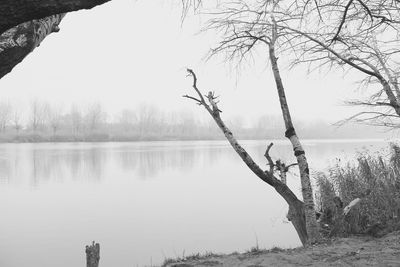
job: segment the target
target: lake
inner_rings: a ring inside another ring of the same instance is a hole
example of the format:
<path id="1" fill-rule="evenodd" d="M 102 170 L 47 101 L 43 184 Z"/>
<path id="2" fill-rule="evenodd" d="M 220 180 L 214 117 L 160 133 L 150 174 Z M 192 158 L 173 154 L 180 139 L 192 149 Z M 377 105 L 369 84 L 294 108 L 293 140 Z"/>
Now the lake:
<path id="1" fill-rule="evenodd" d="M 88 143 L 0 144 L 0 267 L 58 267 L 85 266 L 84 246 L 94 240 L 101 244 L 101 266 L 147 266 L 159 264 L 167 257 L 179 257 L 193 253 L 210 251 L 218 253 L 242 252 L 258 245 L 262 248 L 299 246 L 300 242 L 292 226 L 286 219 L 287 205 L 275 191 L 252 174 L 226 141 L 176 141 L 168 142 Z M 380 140 L 304 140 L 304 145 L 312 172 L 319 171 L 338 160 L 352 159 L 357 152 L 367 149 L 374 152 L 387 147 L 387 142 Z M 267 145 L 267 141 L 242 141 L 243 145 L 259 165 L 266 169 L 266 161 L 263 156 Z M 270 153 L 274 159 L 280 158 L 291 164 L 294 160 L 290 144 L 285 140 L 276 141 Z M 299 177 L 294 174 L 288 177 L 289 186 L 299 194 L 300 184 Z"/>

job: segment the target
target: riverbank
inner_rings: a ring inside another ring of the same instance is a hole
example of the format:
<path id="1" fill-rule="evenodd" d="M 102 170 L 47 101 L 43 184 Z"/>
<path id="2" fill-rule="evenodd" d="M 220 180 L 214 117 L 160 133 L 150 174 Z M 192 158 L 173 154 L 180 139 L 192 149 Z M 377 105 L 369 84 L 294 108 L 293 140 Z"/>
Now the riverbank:
<path id="1" fill-rule="evenodd" d="M 265 250 L 254 248 L 245 253 L 234 253 L 227 255 L 208 254 L 203 256 L 199 255 L 189 256 L 184 259 L 170 260 L 165 261 L 162 267 L 189 267 L 212 266 L 222 266 L 237 267 L 242 266 L 251 267 L 274 266 L 376 266 L 400 266 L 400 231 L 397 231 L 380 238 L 376 238 L 369 236 L 357 236 L 353 237 L 336 239 L 323 244 L 316 245 L 306 248 L 299 248 L 283 250 L 278 248 L 274 248 L 270 250 Z"/>
<path id="2" fill-rule="evenodd" d="M 0 134 L 0 143 L 58 143 L 95 142 L 142 142 L 165 141 L 224 141 L 227 139 L 222 135 L 218 135 L 198 136 L 194 135 L 190 136 L 179 136 L 149 135 L 145 136 L 131 135 L 119 135 L 99 134 L 77 135 L 52 135 L 30 134 L 9 135 L 5 134 Z M 313 140 L 326 141 L 337 141 L 335 140 L 344 141 L 342 140 L 358 142 L 359 141 L 376 141 L 393 140 L 393 138 L 358 138 L 354 137 L 336 138 L 308 138 L 304 137 L 303 141 Z M 273 141 L 288 140 L 283 137 L 278 137 L 252 136 L 240 136 L 239 140 L 254 140 L 252 141 L 261 140 L 265 141 L 268 140 Z"/>

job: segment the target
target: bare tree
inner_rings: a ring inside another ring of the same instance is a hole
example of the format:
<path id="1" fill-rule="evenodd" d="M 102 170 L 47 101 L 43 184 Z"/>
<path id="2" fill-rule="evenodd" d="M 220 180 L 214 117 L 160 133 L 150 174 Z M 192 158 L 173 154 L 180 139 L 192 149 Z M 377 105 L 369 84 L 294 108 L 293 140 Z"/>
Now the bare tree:
<path id="1" fill-rule="evenodd" d="M 253 128 L 257 130 L 260 134 L 264 134 L 268 132 L 270 135 L 275 136 L 280 135 L 285 128 L 284 123 L 280 117 L 276 115 L 261 115 L 258 119 L 253 122 Z"/>
<path id="2" fill-rule="evenodd" d="M 203 106 L 213 119 L 225 136 L 233 148 L 252 172 L 256 175 L 263 181 L 275 188 L 275 189 L 285 200 L 289 206 L 289 211 L 288 216 L 294 226 L 301 241 L 305 246 L 309 241 L 309 236 L 306 229 L 305 212 L 304 210 L 305 206 L 303 202 L 299 200 L 286 184 L 276 177 L 274 175 L 274 169 L 272 165 L 268 170 L 262 170 L 259 166 L 239 143 L 236 139 L 231 131 L 224 122 L 221 117 L 221 111 L 218 106 L 218 102 L 213 92 L 210 91 L 205 97 L 197 87 L 197 78 L 195 74 L 192 70 L 188 69 L 188 73 L 193 79 L 193 89 L 195 90 L 196 96 L 186 95 L 184 97 L 192 100 L 201 106 Z"/>
<path id="3" fill-rule="evenodd" d="M 244 60 L 255 50 L 258 45 L 263 45 L 268 53 L 272 71 L 274 76 L 284 123 L 286 130 L 285 135 L 291 142 L 298 165 L 300 175 L 303 197 L 305 208 L 306 224 L 309 242 L 313 243 L 318 241 L 320 237 L 318 226 L 315 215 L 315 208 L 311 184 L 308 164 L 304 149 L 296 132 L 291 116 L 284 87 L 278 65 L 277 49 L 284 50 L 287 39 L 291 37 L 285 33 L 280 31 L 278 25 L 282 23 L 287 23 L 290 13 L 280 14 L 278 2 L 262 2 L 262 4 L 251 4 L 244 1 L 229 2 L 219 10 L 211 14 L 212 16 L 208 24 L 207 29 L 212 29 L 222 33 L 222 38 L 217 47 L 211 50 L 211 56 L 221 53 L 226 53 L 228 60 L 238 59 L 240 62 Z"/>
<path id="4" fill-rule="evenodd" d="M 327 0 L 278 2 L 277 8 L 273 11 L 265 8 L 272 1 L 259 1 L 256 5 L 247 4 L 252 1 L 240 0 L 233 2 L 241 6 L 242 10 L 235 7 L 232 9 L 230 1 L 221 1 L 220 10 L 216 14 L 233 20 L 238 19 L 237 24 L 246 23 L 250 34 L 257 37 L 264 37 L 262 29 L 271 25 L 271 21 L 265 20 L 266 15 L 272 12 L 277 20 L 279 35 L 283 37 L 278 46 L 283 47 L 280 54 L 284 51 L 288 61 L 292 61 L 293 66 L 300 64 L 308 64 L 311 71 L 325 66 L 329 68 L 338 67 L 346 73 L 354 71 L 364 74 L 364 79 L 360 80 L 360 86 L 368 89 L 363 99 L 348 100 L 346 104 L 358 106 L 363 110 L 338 124 L 350 121 L 394 128 L 400 128 L 400 94 L 398 78 L 400 71 L 399 63 L 400 45 L 400 2 L 384 0 Z M 240 59 L 252 51 L 257 42 L 253 37 L 253 42 L 241 43 L 245 45 L 237 51 Z M 184 0 L 186 10 L 198 8 L 203 1 L 194 1 Z M 235 37 L 232 33 L 231 37 L 247 38 L 244 34 Z M 236 46 L 230 46 L 230 51 L 234 50 Z M 212 23 L 211 27 L 221 28 Z"/>
<path id="5" fill-rule="evenodd" d="M 11 120 L 12 108 L 9 102 L 7 101 L 2 101 L 4 102 L 0 102 L 0 126 L 1 132 L 5 132 L 6 130 L 6 128 L 10 121 Z"/>
<path id="6" fill-rule="evenodd" d="M 177 133 L 178 128 L 177 125 L 178 125 L 180 120 L 179 117 L 179 112 L 177 111 L 171 111 L 167 113 L 166 112 L 165 121 L 165 131 L 167 135 L 176 135 Z"/>
<path id="7" fill-rule="evenodd" d="M 285 9 L 286 21 L 278 25 L 280 31 L 291 37 L 286 40 L 290 47 L 292 65 L 308 64 L 311 71 L 325 66 L 329 68 L 338 67 L 346 73 L 351 71 L 361 73 L 364 78 L 360 81 L 360 86 L 366 88 L 364 99 L 348 100 L 348 104 L 363 107 L 364 111 L 358 113 L 343 122 L 350 120 L 374 125 L 398 128 L 400 124 L 400 92 L 398 78 L 400 71 L 399 61 L 400 49 L 400 20 L 399 3 L 395 1 L 376 0 L 360 1 L 343 1 L 331 0 L 323 4 L 318 1 L 313 5 L 298 2 L 297 8 L 293 6 Z M 287 15 L 291 15 L 292 19 Z"/>
<path id="8" fill-rule="evenodd" d="M 76 135 L 82 131 L 83 125 L 83 116 L 81 111 L 77 105 L 72 105 L 70 113 L 70 117 L 72 130 L 73 134 Z"/>
<path id="9" fill-rule="evenodd" d="M 19 133 L 22 128 L 21 114 L 19 110 L 16 108 L 14 108 L 14 111 L 11 119 L 13 127 L 14 128 L 17 135 L 19 135 Z"/>
<path id="10" fill-rule="evenodd" d="M 101 105 L 102 104 L 97 103 L 90 106 L 85 116 L 85 120 L 86 124 L 91 131 L 97 130 L 99 126 L 104 122 L 105 122 L 106 116 L 106 114 Z"/>
<path id="11" fill-rule="evenodd" d="M 241 115 L 237 115 L 229 119 L 228 123 L 233 130 L 234 131 L 238 133 L 242 132 L 244 128 L 244 119 Z"/>
<path id="12" fill-rule="evenodd" d="M 400 23 L 400 19 L 398 11 L 400 7 L 400 3 L 398 1 L 384 0 L 341 0 L 327 1 L 317 0 L 315 1 L 295 1 L 298 10 L 300 10 L 303 17 L 310 15 L 310 11 L 314 15 L 318 17 L 318 20 L 327 20 L 328 16 L 333 20 L 331 26 L 332 27 L 333 40 L 339 40 L 341 35 L 348 27 L 352 27 L 360 33 L 364 31 L 365 27 L 374 28 L 382 26 L 395 26 Z M 362 27 L 354 27 L 354 19 L 357 19 Z"/>
<path id="13" fill-rule="evenodd" d="M 180 122 L 178 126 L 181 132 L 179 133 L 183 136 L 192 136 L 196 133 L 196 129 L 198 124 L 196 121 L 196 120 L 191 111 L 183 110 L 179 113 Z"/>
<path id="14" fill-rule="evenodd" d="M 31 103 L 31 120 L 30 118 L 32 130 L 35 132 L 40 129 L 43 129 L 45 125 L 48 118 L 49 107 L 48 103 L 46 103 L 42 102 L 37 99 L 34 99 Z"/>
<path id="15" fill-rule="evenodd" d="M 159 110 L 155 107 L 150 105 L 145 104 L 141 104 L 138 108 L 137 113 L 138 119 L 138 123 L 139 131 L 141 136 L 144 136 L 149 133 L 149 132 L 158 128 L 160 120 L 160 114 Z"/>
<path id="16" fill-rule="evenodd" d="M 54 137 L 59 129 L 60 129 L 63 117 L 62 108 L 59 106 L 54 106 L 49 108 L 49 126 L 50 126 L 52 130 L 53 135 Z"/>
<path id="17" fill-rule="evenodd" d="M 135 111 L 127 109 L 123 109 L 125 110 L 122 110 L 118 121 L 121 126 L 122 126 L 124 130 L 132 130 L 133 126 L 137 123 L 138 119 L 136 114 Z"/>

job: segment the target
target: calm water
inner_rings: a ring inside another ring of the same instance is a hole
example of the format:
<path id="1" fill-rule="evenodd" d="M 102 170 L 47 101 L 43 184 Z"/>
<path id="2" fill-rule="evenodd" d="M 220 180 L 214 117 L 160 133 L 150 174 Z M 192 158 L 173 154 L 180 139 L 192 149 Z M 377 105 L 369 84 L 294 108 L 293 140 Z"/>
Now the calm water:
<path id="1" fill-rule="evenodd" d="M 101 242 L 101 266 L 141 266 L 161 263 L 165 257 L 175 257 L 197 252 L 224 252 L 243 251 L 257 244 L 265 248 L 274 246 L 289 247 L 298 246 L 300 243 L 291 225 L 285 221 L 287 206 L 276 193 L 249 171 L 225 141 L 193 141 L 185 142 L 92 143 L 52 144 L 0 144 L 0 267 L 58 267 L 85 266 L 84 246 L 94 240 Z M 310 141 L 304 142 L 311 165 L 311 170 L 321 170 L 329 163 L 334 163 L 336 158 L 350 158 L 357 152 L 366 148 L 376 152 L 387 146 L 385 142 L 376 140 L 362 141 Z M 246 140 L 243 144 L 260 166 L 265 166 L 264 152 L 267 142 Z M 291 148 L 286 141 L 277 141 L 271 152 L 275 159 L 281 158 L 293 163 Z M 290 176 L 288 182 L 297 192 L 300 185 L 298 176 Z"/>

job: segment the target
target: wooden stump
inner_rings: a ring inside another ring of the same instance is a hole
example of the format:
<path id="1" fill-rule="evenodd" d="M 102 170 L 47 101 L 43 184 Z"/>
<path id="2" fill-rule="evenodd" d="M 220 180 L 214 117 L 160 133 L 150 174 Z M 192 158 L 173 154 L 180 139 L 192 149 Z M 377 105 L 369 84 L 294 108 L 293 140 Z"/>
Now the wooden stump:
<path id="1" fill-rule="evenodd" d="M 88 246 L 87 244 L 86 248 L 85 253 L 86 251 L 86 257 L 87 267 L 97 267 L 99 266 L 100 254 L 100 247 L 99 243 L 96 243 L 93 241 L 91 246 Z"/>

